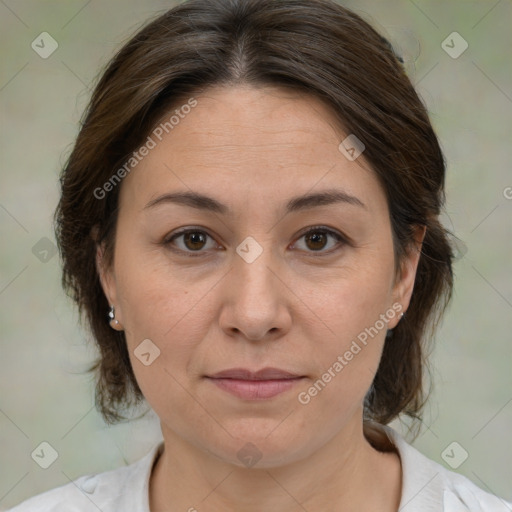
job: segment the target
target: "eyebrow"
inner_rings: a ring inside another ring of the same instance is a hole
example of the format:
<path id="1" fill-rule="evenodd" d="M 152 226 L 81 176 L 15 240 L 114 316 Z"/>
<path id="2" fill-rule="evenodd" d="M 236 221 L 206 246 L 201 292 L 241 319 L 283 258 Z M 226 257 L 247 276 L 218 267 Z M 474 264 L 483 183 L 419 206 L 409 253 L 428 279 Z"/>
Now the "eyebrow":
<path id="1" fill-rule="evenodd" d="M 314 193 L 301 195 L 292 198 L 287 202 L 285 207 L 286 213 L 291 213 L 328 205 L 343 203 L 367 209 L 366 205 L 362 201 L 356 197 L 340 190 L 332 189 Z M 187 206 L 201 210 L 209 211 L 224 215 L 232 214 L 231 209 L 214 198 L 195 192 L 176 192 L 163 194 L 147 203 L 144 210 L 165 204 L 178 204 Z"/>

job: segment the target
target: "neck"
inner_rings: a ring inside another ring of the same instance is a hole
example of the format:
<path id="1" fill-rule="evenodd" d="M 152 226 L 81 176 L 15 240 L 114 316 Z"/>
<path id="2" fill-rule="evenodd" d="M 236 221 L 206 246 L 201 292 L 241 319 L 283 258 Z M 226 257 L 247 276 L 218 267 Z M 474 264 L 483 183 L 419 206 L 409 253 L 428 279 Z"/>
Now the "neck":
<path id="1" fill-rule="evenodd" d="M 150 512 L 177 510 L 189 511 L 200 510 L 230 512 L 254 512 L 264 510 L 279 510 L 289 512 L 313 510 L 344 512 L 356 510 L 397 511 L 399 505 L 401 490 L 401 471 L 399 457 L 393 451 L 381 452 L 372 447 L 363 434 L 362 422 L 349 425 L 310 456 L 277 467 L 263 468 L 246 468 L 227 463 L 197 448 L 162 425 L 165 449 L 154 466 L 150 481 Z"/>

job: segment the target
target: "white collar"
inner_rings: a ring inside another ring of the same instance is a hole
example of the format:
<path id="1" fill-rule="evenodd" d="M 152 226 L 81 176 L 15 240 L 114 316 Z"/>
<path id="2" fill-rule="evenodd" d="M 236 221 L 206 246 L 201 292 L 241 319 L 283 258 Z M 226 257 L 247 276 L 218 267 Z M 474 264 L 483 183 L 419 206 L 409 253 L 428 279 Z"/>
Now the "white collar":
<path id="1" fill-rule="evenodd" d="M 482 490 L 465 477 L 447 469 L 426 457 L 405 441 L 401 435 L 390 427 L 380 425 L 375 428 L 385 434 L 398 453 L 402 467 L 402 491 L 399 512 L 512 512 L 512 504 Z M 80 477 L 75 481 L 32 498 L 11 510 L 11 512 L 44 512 L 61 510 L 60 506 L 64 505 L 66 511 L 95 512 L 99 509 L 103 512 L 131 511 L 136 512 L 149 512 L 149 481 L 154 464 L 163 450 L 164 444 L 160 441 L 148 454 L 138 461 L 130 465 L 96 475 Z"/>
<path id="2" fill-rule="evenodd" d="M 407 442 L 399 433 L 389 426 L 378 425 L 396 448 L 401 461 L 402 469 L 402 489 L 399 512 L 512 512 L 512 505 L 480 489 L 468 479 L 461 475 L 448 470 L 425 456 Z M 154 462 L 163 449 L 163 442 L 153 448 L 153 449 L 141 462 L 144 469 L 143 506 L 140 502 L 140 512 L 149 512 L 148 500 L 149 490 L 149 479 Z"/>

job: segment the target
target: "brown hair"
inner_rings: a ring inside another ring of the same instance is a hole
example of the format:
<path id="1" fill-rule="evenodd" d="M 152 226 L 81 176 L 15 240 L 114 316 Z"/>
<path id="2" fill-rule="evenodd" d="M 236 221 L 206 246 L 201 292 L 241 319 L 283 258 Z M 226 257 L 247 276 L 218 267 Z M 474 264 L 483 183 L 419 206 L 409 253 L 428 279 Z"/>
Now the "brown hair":
<path id="1" fill-rule="evenodd" d="M 110 424 L 125 418 L 120 412 L 143 400 L 132 369 L 123 333 L 110 329 L 107 316 L 109 305 L 101 287 L 95 263 L 96 242 L 91 234 L 97 230 L 97 241 L 104 244 L 107 265 L 112 264 L 120 185 L 98 200 L 94 191 L 103 186 L 140 146 L 163 115 L 186 98 L 219 84 L 287 87 L 319 98 L 327 104 L 347 132 L 354 133 L 366 146 L 364 156 L 380 180 L 388 200 L 397 268 L 407 250 L 411 250 L 415 225 L 427 226 L 409 311 L 386 340 L 380 365 L 365 401 L 365 419 L 387 424 L 401 413 L 418 418 L 424 402 L 425 345 L 450 298 L 453 284 L 452 253 L 447 234 L 438 219 L 444 200 L 445 161 L 425 108 L 389 43 L 359 16 L 329 0 L 190 0 L 166 12 L 143 28 L 115 55 L 98 82 L 85 115 L 76 143 L 61 175 L 62 195 L 55 215 L 56 233 L 63 262 L 63 285 L 86 318 L 101 354 L 92 369 L 97 373 L 96 406 Z"/>

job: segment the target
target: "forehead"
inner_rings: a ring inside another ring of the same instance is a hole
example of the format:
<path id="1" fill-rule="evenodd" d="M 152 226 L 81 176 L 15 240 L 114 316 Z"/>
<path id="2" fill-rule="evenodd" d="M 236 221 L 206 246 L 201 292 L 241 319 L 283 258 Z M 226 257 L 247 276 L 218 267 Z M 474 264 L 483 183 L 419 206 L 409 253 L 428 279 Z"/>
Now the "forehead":
<path id="1" fill-rule="evenodd" d="M 187 153 L 192 149 L 210 150 L 224 154 L 227 159 L 231 154 L 241 158 L 247 154 L 249 159 L 256 155 L 261 158 L 270 150 L 273 159 L 281 154 L 293 159 L 293 149 L 307 151 L 314 144 L 336 144 L 343 132 L 330 109 L 316 97 L 285 89 L 269 87 L 255 88 L 247 86 L 214 87 L 196 98 L 197 106 L 184 116 L 172 130 L 172 137 L 165 137 L 164 146 L 168 143 L 176 151 Z M 170 119 L 167 114 L 162 120 Z"/>
<path id="2" fill-rule="evenodd" d="M 212 88 L 194 98 L 194 108 L 181 108 L 179 104 L 162 117 L 162 121 L 150 135 L 155 145 L 126 178 L 120 195 L 131 202 L 150 199 L 163 192 L 178 188 L 182 190 L 191 189 L 203 192 L 211 192 L 213 186 L 218 194 L 236 191 L 245 197 L 257 190 L 269 198 L 290 194 L 291 189 L 304 192 L 317 186 L 343 185 L 346 192 L 368 195 L 376 185 L 375 177 L 361 156 L 357 161 L 349 161 L 339 150 L 340 143 L 347 135 L 333 111 L 318 98 L 285 89 L 269 87 L 259 88 L 237 86 Z M 185 98 L 183 105 L 190 104 Z"/>

